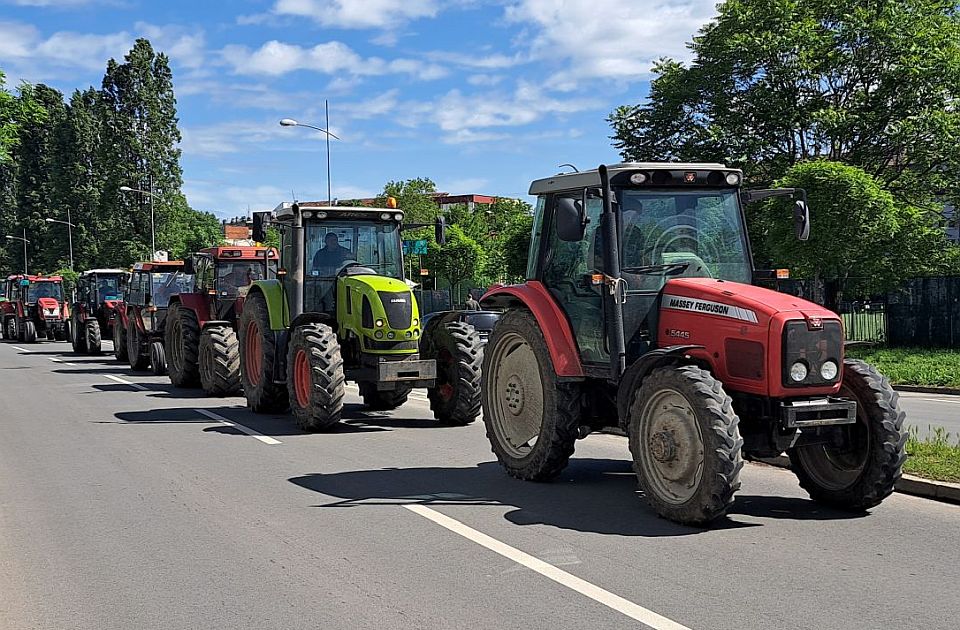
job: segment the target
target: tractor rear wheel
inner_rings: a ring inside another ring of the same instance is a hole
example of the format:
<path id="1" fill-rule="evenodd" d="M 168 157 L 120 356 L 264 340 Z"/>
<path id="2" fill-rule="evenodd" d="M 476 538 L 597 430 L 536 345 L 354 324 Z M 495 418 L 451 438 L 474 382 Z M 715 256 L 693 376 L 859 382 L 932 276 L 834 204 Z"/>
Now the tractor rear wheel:
<path id="1" fill-rule="evenodd" d="M 482 404 L 486 433 L 494 454 L 510 475 L 525 480 L 544 481 L 556 477 L 565 467 L 575 448 L 581 415 L 582 395 L 577 385 L 562 382 L 557 378 L 543 335 L 532 314 L 526 311 L 509 311 L 500 319 L 484 351 L 483 362 Z"/>
<path id="2" fill-rule="evenodd" d="M 629 444 L 640 486 L 649 502 L 661 517 L 686 525 L 704 525 L 723 515 L 740 487 L 739 475 L 743 464 L 741 453 L 743 442 L 738 429 L 739 419 L 733 409 L 732 400 L 724 391 L 720 382 L 707 371 L 694 365 L 660 367 L 645 378 L 633 396 L 629 412 Z"/>
<path id="3" fill-rule="evenodd" d="M 242 385 L 248 406 L 255 412 L 271 412 L 284 410 L 287 406 L 287 390 L 284 385 L 275 383 L 273 377 L 277 356 L 275 337 L 270 327 L 269 311 L 266 301 L 261 292 L 246 298 L 239 324 L 241 369 Z"/>
<path id="4" fill-rule="evenodd" d="M 375 411 L 386 411 L 395 409 L 406 403 L 409 394 L 412 388 L 407 386 L 398 385 L 395 390 L 377 390 L 375 383 L 361 382 L 359 385 L 359 392 L 366 406 Z"/>
<path id="5" fill-rule="evenodd" d="M 480 414 L 481 404 L 481 373 L 483 357 L 483 346 L 479 335 L 472 325 L 462 322 L 448 322 L 444 326 L 435 328 L 424 344 L 428 350 L 428 356 L 437 359 L 437 377 L 435 387 L 429 388 L 427 394 L 434 417 L 444 425 L 465 426 L 475 421 Z"/>
<path id="6" fill-rule="evenodd" d="M 287 382 L 291 409 L 301 429 L 308 432 L 329 430 L 339 423 L 342 414 L 345 380 L 340 346 L 335 333 L 330 327 L 322 324 L 310 323 L 299 326 L 292 332 L 289 343 L 287 363 L 288 373 Z"/>
<path id="7" fill-rule="evenodd" d="M 83 324 L 75 318 L 71 319 L 69 328 L 71 345 L 74 353 L 81 354 L 87 354 L 87 339 Z"/>
<path id="8" fill-rule="evenodd" d="M 227 326 L 209 326 L 202 331 L 199 347 L 199 366 L 201 386 L 205 394 L 218 397 L 239 395 L 241 387 L 239 342 L 234 330 Z"/>
<path id="9" fill-rule="evenodd" d="M 119 316 L 114 321 L 112 335 L 114 349 L 113 352 L 115 359 L 122 362 L 128 361 L 127 351 L 126 331 Z"/>
<path id="10" fill-rule="evenodd" d="M 139 371 L 146 371 L 150 364 L 150 346 L 141 340 L 141 334 L 135 323 L 135 314 L 128 319 L 126 334 L 127 359 L 132 370 Z"/>
<path id="11" fill-rule="evenodd" d="M 24 322 L 23 332 L 23 336 L 22 340 L 26 343 L 35 343 L 37 340 L 37 333 L 36 328 L 34 322 L 29 320 Z"/>
<path id="12" fill-rule="evenodd" d="M 153 375 L 162 376 L 167 374 L 167 364 L 163 342 L 157 341 L 153 341 L 150 345 L 150 369 Z"/>
<path id="13" fill-rule="evenodd" d="M 902 431 L 905 414 L 899 407 L 899 395 L 875 368 L 859 360 L 846 359 L 844 363 L 840 396 L 855 400 L 857 404 L 857 421 L 853 424 L 821 428 L 815 443 L 801 443 L 787 452 L 800 484 L 813 500 L 842 509 L 862 511 L 877 505 L 893 492 L 906 459 L 905 446 L 909 433 Z"/>
<path id="14" fill-rule="evenodd" d="M 172 385 L 179 387 L 194 387 L 200 384 L 199 357 L 200 329 L 196 313 L 178 303 L 174 303 L 169 306 L 167 314 L 167 324 L 165 332 L 165 347 L 170 350 L 169 365 L 169 374 Z"/>
<path id="15" fill-rule="evenodd" d="M 92 355 L 97 355 L 101 354 L 102 338 L 99 322 L 94 318 L 87 322 L 84 330 L 85 348 L 85 353 Z"/>

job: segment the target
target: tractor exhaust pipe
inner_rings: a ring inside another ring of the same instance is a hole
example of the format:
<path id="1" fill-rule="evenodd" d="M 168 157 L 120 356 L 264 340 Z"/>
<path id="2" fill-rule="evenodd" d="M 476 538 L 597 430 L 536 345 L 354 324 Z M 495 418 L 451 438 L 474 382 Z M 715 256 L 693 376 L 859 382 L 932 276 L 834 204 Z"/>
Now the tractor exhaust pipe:
<path id="1" fill-rule="evenodd" d="M 299 204 L 294 202 L 293 207 L 292 239 L 291 260 L 291 266 L 287 276 L 289 282 L 288 289 L 291 322 L 304 312 L 304 278 L 305 260 L 304 249 L 305 245 L 304 230 Z"/>
<path id="2" fill-rule="evenodd" d="M 610 372 L 609 381 L 617 383 L 625 370 L 625 348 L 623 306 L 624 297 L 620 266 L 617 222 L 613 207 L 612 194 L 607 167 L 601 163 L 598 169 L 601 181 L 603 206 L 600 218 L 600 229 L 604 244 L 603 255 L 606 290 L 604 294 L 606 319 L 606 326 L 608 334 L 608 346 L 610 350 Z"/>

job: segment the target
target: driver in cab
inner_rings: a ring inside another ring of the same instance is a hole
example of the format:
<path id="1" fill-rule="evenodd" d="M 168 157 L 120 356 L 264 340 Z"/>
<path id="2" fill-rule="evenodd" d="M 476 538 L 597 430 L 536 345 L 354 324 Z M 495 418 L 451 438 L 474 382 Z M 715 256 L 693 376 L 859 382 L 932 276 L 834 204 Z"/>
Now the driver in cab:
<path id="1" fill-rule="evenodd" d="M 324 271 L 320 275 L 331 276 L 345 261 L 353 259 L 353 254 L 351 250 L 340 245 L 337 234 L 333 232 L 327 232 L 324 238 L 324 247 L 320 248 L 314 255 L 312 263 L 312 268 L 316 271 Z"/>

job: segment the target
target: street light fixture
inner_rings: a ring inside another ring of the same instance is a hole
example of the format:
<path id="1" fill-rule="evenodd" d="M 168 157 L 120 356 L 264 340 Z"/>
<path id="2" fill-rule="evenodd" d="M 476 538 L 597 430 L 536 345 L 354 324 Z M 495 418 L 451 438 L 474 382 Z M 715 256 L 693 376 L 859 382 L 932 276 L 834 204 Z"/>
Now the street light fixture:
<path id="1" fill-rule="evenodd" d="M 67 211 L 67 219 L 66 221 L 55 219 L 48 217 L 43 220 L 48 223 L 57 223 L 67 225 L 68 227 L 69 254 L 70 258 L 70 268 L 72 272 L 74 269 L 74 256 L 72 240 L 72 229 L 76 226 L 71 222 L 70 209 L 68 206 Z"/>
<path id="2" fill-rule="evenodd" d="M 27 248 L 27 244 L 31 242 L 26 239 L 26 230 L 24 227 L 23 232 L 23 238 L 9 235 L 4 236 L 7 240 L 17 240 L 23 242 L 24 268 L 24 275 L 28 275 Z"/>
<path id="3" fill-rule="evenodd" d="M 328 205 L 332 203 L 331 167 L 330 152 L 330 137 L 340 140 L 338 136 L 329 131 L 329 114 L 328 101 L 324 100 L 325 112 L 325 124 L 326 128 L 323 128 L 309 124 L 300 122 L 291 118 L 284 118 L 279 121 L 280 125 L 286 127 L 305 127 L 319 131 L 325 135 L 326 139 L 327 177 L 327 186 L 328 190 L 327 201 Z"/>
<path id="4" fill-rule="evenodd" d="M 119 190 L 126 193 L 140 193 L 149 196 L 150 200 L 151 230 L 151 260 L 155 257 L 156 253 L 155 232 L 155 222 L 154 199 L 158 196 L 152 189 L 152 178 L 151 181 L 151 190 L 149 191 L 122 185 Z"/>

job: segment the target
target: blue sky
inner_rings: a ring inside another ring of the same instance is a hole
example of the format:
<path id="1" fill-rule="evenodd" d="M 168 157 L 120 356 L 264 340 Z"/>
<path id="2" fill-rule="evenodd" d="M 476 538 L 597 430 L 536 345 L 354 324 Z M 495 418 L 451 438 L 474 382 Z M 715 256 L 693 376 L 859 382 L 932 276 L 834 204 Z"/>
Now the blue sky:
<path id="1" fill-rule="evenodd" d="M 714 13 L 714 0 L 307 0 L 239 0 L 234 2 L 106 0 L 0 0 L 0 66 L 11 86 L 23 81 L 47 83 L 66 92 L 99 84 L 108 57 L 121 58 L 136 37 L 144 36 L 171 57 L 183 136 L 184 190 L 192 206 L 226 217 L 275 206 L 295 194 L 301 200 L 326 198 L 323 135 L 303 128 L 280 128 L 278 120 L 286 116 L 323 127 L 323 99 L 330 99 L 331 130 L 343 139 L 332 143 L 333 195 L 342 198 L 375 195 L 388 180 L 430 176 L 443 191 L 524 197 L 530 180 L 557 172 L 559 163 L 571 162 L 582 168 L 617 160 L 605 119 L 616 105 L 637 102 L 646 94 L 651 62 L 662 55 L 687 58 L 685 43 Z"/>

